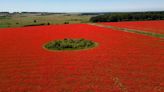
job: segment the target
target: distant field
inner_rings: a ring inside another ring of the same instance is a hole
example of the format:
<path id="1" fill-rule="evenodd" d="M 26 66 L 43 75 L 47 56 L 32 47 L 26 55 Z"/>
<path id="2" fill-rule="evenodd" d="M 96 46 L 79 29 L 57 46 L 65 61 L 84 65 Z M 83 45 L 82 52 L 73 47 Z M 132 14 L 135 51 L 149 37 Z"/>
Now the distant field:
<path id="1" fill-rule="evenodd" d="M 93 16 L 89 15 L 85 15 L 71 14 L 59 14 L 47 15 L 43 15 L 27 14 L 29 15 L 25 14 L 18 14 L 20 15 L 7 16 L 9 17 L 0 16 L 0 28 L 9 27 L 20 27 L 28 25 L 32 25 L 43 24 L 47 25 L 48 23 L 53 24 L 64 24 L 65 22 L 69 23 L 68 22 L 71 24 L 76 23 L 85 23 L 89 22 L 89 19 Z M 36 20 L 36 22 L 33 21 Z"/>

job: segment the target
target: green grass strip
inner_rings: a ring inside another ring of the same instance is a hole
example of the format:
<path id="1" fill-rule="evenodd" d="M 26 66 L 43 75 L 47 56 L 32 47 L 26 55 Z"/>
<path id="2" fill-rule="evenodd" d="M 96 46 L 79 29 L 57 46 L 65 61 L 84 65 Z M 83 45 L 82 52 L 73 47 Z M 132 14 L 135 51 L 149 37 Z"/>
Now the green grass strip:
<path id="1" fill-rule="evenodd" d="M 164 34 L 162 34 L 151 32 L 147 32 L 140 30 L 130 29 L 126 28 L 122 28 L 113 26 L 109 26 L 101 24 L 93 23 L 89 23 L 87 24 L 92 25 L 106 28 L 110 28 L 115 30 L 119 30 L 127 32 L 135 33 L 144 35 L 149 36 L 160 38 L 164 38 Z"/>

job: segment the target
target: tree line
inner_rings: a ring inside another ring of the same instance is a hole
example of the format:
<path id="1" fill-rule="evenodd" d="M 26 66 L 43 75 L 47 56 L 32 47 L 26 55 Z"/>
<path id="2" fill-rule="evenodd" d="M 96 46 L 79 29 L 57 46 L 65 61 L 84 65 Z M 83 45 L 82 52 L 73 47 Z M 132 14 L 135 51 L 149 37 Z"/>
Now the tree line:
<path id="1" fill-rule="evenodd" d="M 132 12 L 118 13 L 110 13 L 96 16 L 91 18 L 90 21 L 93 22 L 112 22 L 127 21 L 135 21 L 150 20 L 164 20 L 164 11 L 160 11 L 162 12 Z"/>

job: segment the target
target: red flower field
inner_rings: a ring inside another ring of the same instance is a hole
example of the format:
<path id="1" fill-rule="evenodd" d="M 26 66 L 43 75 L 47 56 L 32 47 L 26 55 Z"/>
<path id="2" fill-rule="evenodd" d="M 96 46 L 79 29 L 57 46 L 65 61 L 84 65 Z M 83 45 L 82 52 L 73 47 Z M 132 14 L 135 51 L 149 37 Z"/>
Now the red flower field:
<path id="1" fill-rule="evenodd" d="M 85 24 L 71 24 L 67 25 L 60 25 L 42 26 L 34 27 L 12 28 L 8 28 L 0 29 L 0 92 L 164 92 L 164 44 L 163 39 L 155 38 L 132 33 L 124 32 L 119 31 Z M 48 42 L 52 40 L 59 39 L 63 39 L 65 38 L 83 38 L 94 41 L 99 43 L 98 47 L 92 49 L 77 51 L 48 51 L 43 49 L 43 45 Z"/>
<path id="2" fill-rule="evenodd" d="M 104 23 L 102 24 L 109 25 L 119 27 L 133 29 L 145 31 L 150 32 L 152 32 L 164 34 L 164 21 L 162 20 L 158 21 L 144 21 L 130 22 L 112 22 Z"/>

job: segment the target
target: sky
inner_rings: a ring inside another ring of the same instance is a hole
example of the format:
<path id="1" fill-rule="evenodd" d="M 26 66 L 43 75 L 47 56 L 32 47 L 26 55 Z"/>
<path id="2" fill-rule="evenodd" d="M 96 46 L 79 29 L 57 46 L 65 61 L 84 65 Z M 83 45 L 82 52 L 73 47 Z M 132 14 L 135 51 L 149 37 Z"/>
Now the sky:
<path id="1" fill-rule="evenodd" d="M 0 12 L 4 11 L 11 12 L 20 12 L 24 11 L 31 12 L 122 12 L 139 11 L 163 11 L 164 9 L 164 0 L 0 0 Z"/>

